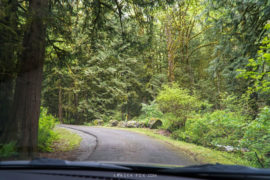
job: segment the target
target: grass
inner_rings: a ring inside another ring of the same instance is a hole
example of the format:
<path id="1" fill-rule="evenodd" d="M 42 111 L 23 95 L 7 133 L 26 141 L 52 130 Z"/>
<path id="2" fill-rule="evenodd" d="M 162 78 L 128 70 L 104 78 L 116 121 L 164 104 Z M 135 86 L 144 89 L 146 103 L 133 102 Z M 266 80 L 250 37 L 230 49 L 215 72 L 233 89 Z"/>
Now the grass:
<path id="1" fill-rule="evenodd" d="M 179 151 L 182 151 L 201 164 L 206 164 L 208 163 L 213 164 L 217 163 L 224 164 L 241 165 L 255 167 L 255 164 L 246 160 L 242 158 L 240 154 L 224 152 L 223 151 L 219 151 L 212 149 L 181 141 L 172 139 L 172 138 L 158 134 L 157 134 L 155 130 L 146 129 L 142 128 L 116 128 L 119 129 L 126 130 L 135 132 L 147 135 L 148 136 L 155 138 L 172 145 L 179 149 Z"/>
<path id="2" fill-rule="evenodd" d="M 80 143 L 82 139 L 81 136 L 77 135 L 76 133 L 72 133 L 72 132 L 63 128 L 55 128 L 55 130 L 54 130 L 57 136 L 56 140 L 53 143 L 52 147 L 53 151 L 58 151 L 63 152 L 70 151 L 80 146 Z"/>

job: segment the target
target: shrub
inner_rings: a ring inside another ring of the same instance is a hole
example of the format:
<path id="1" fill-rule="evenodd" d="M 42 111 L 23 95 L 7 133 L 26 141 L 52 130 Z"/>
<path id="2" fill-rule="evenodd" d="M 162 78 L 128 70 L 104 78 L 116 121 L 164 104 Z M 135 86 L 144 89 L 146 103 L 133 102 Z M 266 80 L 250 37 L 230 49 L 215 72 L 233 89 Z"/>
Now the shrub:
<path id="1" fill-rule="evenodd" d="M 242 146 L 248 149 L 249 149 L 250 152 L 246 152 L 245 155 L 253 161 L 257 161 L 258 164 L 264 167 L 270 167 L 270 107 L 264 107 L 259 114 L 257 118 L 250 123 L 247 127 L 245 131 L 244 137 L 241 142 Z"/>
<path id="2" fill-rule="evenodd" d="M 142 110 L 141 110 L 143 114 L 147 117 L 161 118 L 163 114 L 159 109 L 157 103 L 156 105 L 155 101 L 151 102 L 149 105 L 142 103 Z"/>
<path id="3" fill-rule="evenodd" d="M 142 111 L 141 115 L 137 118 L 137 120 L 145 122 L 147 125 L 149 121 L 152 118 L 156 118 L 161 119 L 163 115 L 163 113 L 159 110 L 158 106 L 154 100 L 153 102 L 152 102 L 148 105 L 149 104 L 142 103 L 142 107 L 141 111 Z"/>
<path id="4" fill-rule="evenodd" d="M 0 159 L 3 159 L 8 158 L 14 156 L 18 154 L 16 151 L 16 142 L 12 141 L 14 142 L 12 142 L 5 144 L 0 145 Z"/>
<path id="5" fill-rule="evenodd" d="M 249 97 L 248 94 L 242 94 L 242 96 L 240 97 L 233 94 L 234 93 L 228 94 L 226 91 L 225 93 L 221 93 L 220 98 L 221 96 L 220 103 L 220 108 L 228 112 L 235 112 L 240 113 L 244 115 L 248 118 L 250 119 L 252 118 L 247 116 L 250 115 L 250 111 L 251 111 L 249 103 L 250 103 Z"/>
<path id="6" fill-rule="evenodd" d="M 47 113 L 47 109 L 41 107 L 41 109 L 39 121 L 38 139 L 38 147 L 40 151 L 51 151 L 51 149 L 50 147 L 52 143 L 57 137 L 56 138 L 56 134 L 53 130 L 53 129 L 55 126 L 57 120 L 56 119 L 56 118 L 51 115 L 48 115 Z"/>
<path id="7" fill-rule="evenodd" d="M 163 124 L 161 128 L 167 130 L 171 132 L 175 131 L 179 129 L 178 125 L 179 123 L 178 124 L 179 120 L 181 122 L 177 116 L 172 113 L 167 113 L 163 115 L 162 121 L 163 123 L 161 124 Z"/>
<path id="8" fill-rule="evenodd" d="M 100 126 L 104 125 L 104 121 L 100 119 L 97 119 L 93 121 L 93 125 L 96 126 Z"/>
<path id="9" fill-rule="evenodd" d="M 243 136 L 243 129 L 246 125 L 245 121 L 246 117 L 242 116 L 240 113 L 232 112 L 227 112 L 219 110 L 212 113 L 207 113 L 203 115 L 195 115 L 187 120 L 185 128 L 185 132 L 179 134 L 179 138 L 187 141 L 206 146 L 212 146 L 216 147 L 218 145 L 228 145 L 236 147 L 240 146 L 239 145 L 239 141 Z"/>
<path id="10" fill-rule="evenodd" d="M 157 102 L 159 106 L 159 107 L 163 113 L 171 113 L 175 115 L 179 121 L 178 120 L 179 125 L 177 126 L 184 126 L 185 122 L 187 118 L 193 111 L 198 110 L 199 110 L 203 103 L 196 97 L 190 95 L 188 90 L 183 89 L 179 88 L 176 84 L 172 84 L 171 86 L 167 85 L 163 86 L 163 90 L 161 90 L 157 97 Z"/>

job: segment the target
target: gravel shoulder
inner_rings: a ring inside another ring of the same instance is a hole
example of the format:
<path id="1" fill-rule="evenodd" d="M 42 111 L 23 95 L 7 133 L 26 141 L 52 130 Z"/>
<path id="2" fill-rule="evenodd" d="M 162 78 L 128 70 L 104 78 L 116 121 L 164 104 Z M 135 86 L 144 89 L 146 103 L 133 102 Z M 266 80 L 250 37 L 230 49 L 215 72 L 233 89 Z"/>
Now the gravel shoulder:
<path id="1" fill-rule="evenodd" d="M 72 132 L 77 134 L 82 137 L 82 140 L 79 147 L 72 152 L 72 156 L 75 157 L 74 160 L 79 161 L 84 161 L 89 160 L 89 159 L 91 155 L 95 149 L 97 144 L 97 138 L 94 136 L 77 130 L 72 128 L 66 128 L 65 126 L 59 125 L 59 127 L 64 128 Z"/>

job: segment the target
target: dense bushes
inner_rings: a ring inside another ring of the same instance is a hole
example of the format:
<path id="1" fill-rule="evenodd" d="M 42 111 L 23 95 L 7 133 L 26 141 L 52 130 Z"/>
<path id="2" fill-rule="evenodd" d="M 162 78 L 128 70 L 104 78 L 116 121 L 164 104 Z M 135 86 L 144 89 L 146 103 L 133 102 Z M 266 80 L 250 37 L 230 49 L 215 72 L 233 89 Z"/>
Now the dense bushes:
<path id="1" fill-rule="evenodd" d="M 159 107 L 163 113 L 171 113 L 178 117 L 177 120 L 179 121 L 175 121 L 174 125 L 179 127 L 184 126 L 186 120 L 188 115 L 190 115 L 193 111 L 198 110 L 203 104 L 198 98 L 189 94 L 188 90 L 183 89 L 179 88 L 176 84 L 172 84 L 171 86 L 167 85 L 163 86 L 163 88 L 158 95 L 156 99 L 159 106 Z"/>
<path id="2" fill-rule="evenodd" d="M 195 96 L 190 94 L 188 90 L 181 89 L 175 85 L 170 86 L 165 86 L 158 95 L 156 101 L 158 106 L 163 113 L 159 117 L 163 122 L 162 128 L 172 132 L 172 137 L 178 139 L 213 148 L 229 147 L 234 151 L 241 153 L 245 158 L 262 167 L 269 167 L 270 163 L 270 108 L 266 107 L 262 108 L 256 119 L 252 120 L 250 116 L 248 116 L 248 100 L 244 95 L 241 99 L 231 94 L 221 94 L 220 105 L 220 110 L 211 110 L 211 105 L 204 103 Z M 146 116 L 157 116 L 152 112 L 159 112 L 159 111 L 156 105 L 151 104 L 143 109 Z"/>
<path id="3" fill-rule="evenodd" d="M 208 113 L 201 115 L 196 115 L 188 119 L 185 127 L 185 131 L 179 135 L 180 138 L 190 142 L 206 146 L 210 146 L 215 147 L 219 145 L 224 145 L 224 146 L 228 145 L 236 147 L 240 146 L 239 145 L 239 141 L 243 136 L 244 131 L 242 130 L 246 125 L 245 121 L 245 117 L 238 113 L 232 112 L 227 112 L 219 110 L 212 113 Z"/>
<path id="4" fill-rule="evenodd" d="M 173 132 L 177 130 L 179 130 L 180 127 L 176 124 L 180 124 L 177 122 L 181 122 L 181 119 L 180 119 L 175 115 L 172 113 L 167 113 L 163 115 L 162 120 L 163 124 L 162 129 L 168 130 L 169 132 Z"/>
<path id="5" fill-rule="evenodd" d="M 255 163 L 257 163 L 258 167 L 269 167 L 270 163 L 270 107 L 264 107 L 258 115 L 258 118 L 254 120 L 248 120 L 248 118 L 242 115 L 238 112 L 232 112 L 221 110 L 217 110 L 211 113 L 200 114 L 194 115 L 188 118 L 185 125 L 185 128 L 179 129 L 175 129 L 172 134 L 173 137 L 182 140 L 205 146 L 214 148 L 219 147 L 231 147 L 235 151 L 243 153 L 244 157 Z"/>
<path id="6" fill-rule="evenodd" d="M 56 138 L 56 135 L 52 128 L 54 128 L 57 121 L 56 118 L 51 115 L 49 115 L 48 116 L 47 111 L 45 108 L 41 107 L 41 109 L 39 121 L 38 141 L 38 147 L 40 151 L 51 151 L 51 149 L 50 147 L 52 143 Z"/>
<path id="7" fill-rule="evenodd" d="M 150 105 L 142 103 L 141 115 L 136 119 L 139 121 L 141 121 L 146 123 L 147 125 L 149 121 L 152 118 L 161 118 L 163 117 L 163 113 L 159 110 L 158 106 L 155 101 L 154 101 L 149 104 Z"/>
<path id="8" fill-rule="evenodd" d="M 16 146 L 16 142 L 14 141 L 11 142 L 6 144 L 0 144 L 0 160 L 12 157 L 12 156 L 16 156 L 18 154 Z"/>
<path id="9" fill-rule="evenodd" d="M 245 129 L 245 133 L 243 138 L 241 142 L 242 146 L 249 149 L 250 151 L 245 153 L 245 155 L 249 158 L 254 161 L 258 160 L 258 162 L 261 166 L 266 167 L 270 167 L 270 107 L 264 107 L 256 119 L 249 123 Z"/>

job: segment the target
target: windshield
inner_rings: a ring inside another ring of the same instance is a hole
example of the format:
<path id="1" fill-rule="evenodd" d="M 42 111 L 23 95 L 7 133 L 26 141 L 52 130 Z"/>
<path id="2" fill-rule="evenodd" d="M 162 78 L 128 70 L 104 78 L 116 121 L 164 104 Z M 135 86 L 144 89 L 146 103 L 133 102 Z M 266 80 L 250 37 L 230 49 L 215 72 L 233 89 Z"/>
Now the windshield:
<path id="1" fill-rule="evenodd" d="M 31 160 L 37 158 L 48 158 L 75 161 L 82 161 L 169 166 L 183 166 L 218 163 L 263 168 L 270 168 L 270 1 L 266 0 L 243 1 L 239 0 L 141 0 L 30 0 L 0 0 L 0 160 Z"/>

